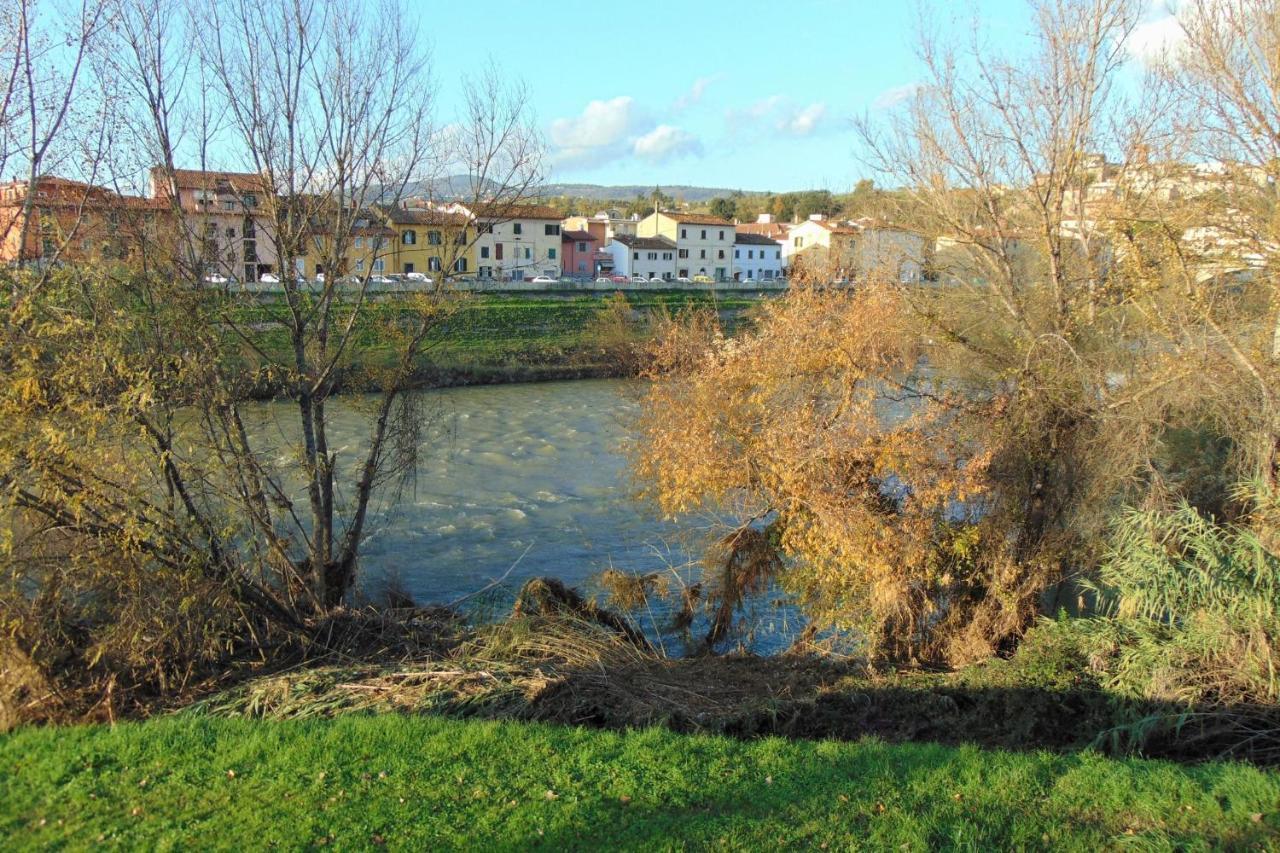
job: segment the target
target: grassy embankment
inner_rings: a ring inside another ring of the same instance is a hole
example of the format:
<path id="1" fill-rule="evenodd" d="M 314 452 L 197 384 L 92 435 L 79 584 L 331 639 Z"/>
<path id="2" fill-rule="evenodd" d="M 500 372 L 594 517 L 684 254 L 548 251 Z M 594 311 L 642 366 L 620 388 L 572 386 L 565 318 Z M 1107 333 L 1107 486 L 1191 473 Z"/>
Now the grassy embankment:
<path id="1" fill-rule="evenodd" d="M 620 733 L 535 724 L 480 722 L 391 714 L 280 722 L 174 717 L 110 727 L 30 728 L 0 737 L 0 833 L 10 849 L 54 846 L 84 848 L 100 843 L 152 849 L 338 846 L 357 849 L 383 844 L 399 849 L 719 846 L 760 849 L 786 843 L 826 849 L 1100 849 L 1139 845 L 1139 849 L 1226 847 L 1264 849 L 1280 843 L 1280 776 L 1245 765 L 1217 763 L 1188 766 L 1145 760 L 1114 760 L 1089 752 L 1062 755 L 933 745 L 756 740 L 681 735 L 658 729 Z"/>
<path id="2" fill-rule="evenodd" d="M 616 347 L 627 342 L 607 333 L 600 324 L 611 309 L 612 294 L 584 295 L 518 295 L 483 294 L 468 296 L 432 333 L 417 368 L 423 385 L 440 385 L 622 375 L 626 372 L 617 357 Z M 713 306 L 732 315 L 757 304 L 759 300 L 737 295 L 725 296 L 694 292 L 628 292 L 624 295 L 631 309 L 630 340 L 639 341 L 646 335 L 645 318 L 655 311 L 666 310 L 675 313 L 688 306 Z M 356 366 L 376 369 L 390 363 L 397 348 L 385 331 L 399 309 L 393 297 L 369 307 L 365 328 L 358 334 L 352 360 Z M 242 322 L 258 325 L 264 349 L 287 361 L 288 343 L 283 329 L 268 327 L 283 309 L 268 303 L 255 307 L 238 309 Z"/>

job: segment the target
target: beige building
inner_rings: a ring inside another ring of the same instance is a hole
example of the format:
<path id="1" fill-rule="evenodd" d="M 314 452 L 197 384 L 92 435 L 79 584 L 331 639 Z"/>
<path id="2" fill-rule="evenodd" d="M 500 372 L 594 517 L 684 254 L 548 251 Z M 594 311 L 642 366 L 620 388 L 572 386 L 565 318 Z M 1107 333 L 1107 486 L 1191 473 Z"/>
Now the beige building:
<path id="1" fill-rule="evenodd" d="M 475 246 L 475 268 L 478 279 L 522 281 L 541 276 L 559 278 L 561 274 L 562 219 L 559 213 L 549 206 L 532 204 L 477 205 L 473 207 L 455 203 L 441 207 L 447 212 L 462 213 L 474 221 L 478 230 Z"/>
<path id="2" fill-rule="evenodd" d="M 641 237 L 664 237 L 676 245 L 676 274 L 678 278 L 708 276 L 718 281 L 730 281 L 733 273 L 733 252 L 736 235 L 735 225 L 724 219 L 706 214 L 695 214 L 659 211 L 638 222 L 637 235 Z"/>
<path id="3" fill-rule="evenodd" d="M 784 256 L 788 258 L 790 274 L 828 281 L 859 281 L 877 275 L 896 281 L 915 282 L 920 280 L 926 257 L 926 248 L 923 236 L 907 228 L 869 219 L 850 221 L 831 220 L 816 216 L 789 229 L 784 245 Z"/>

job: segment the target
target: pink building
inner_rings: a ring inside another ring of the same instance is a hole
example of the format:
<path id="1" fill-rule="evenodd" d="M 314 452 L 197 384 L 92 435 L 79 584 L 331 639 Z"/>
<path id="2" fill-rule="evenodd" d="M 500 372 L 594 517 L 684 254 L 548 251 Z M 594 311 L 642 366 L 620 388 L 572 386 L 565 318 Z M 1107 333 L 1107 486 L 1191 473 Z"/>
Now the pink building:
<path id="1" fill-rule="evenodd" d="M 562 269 L 565 276 L 581 278 L 594 277 L 598 272 L 596 255 L 597 237 L 585 230 L 564 230 L 562 234 Z"/>

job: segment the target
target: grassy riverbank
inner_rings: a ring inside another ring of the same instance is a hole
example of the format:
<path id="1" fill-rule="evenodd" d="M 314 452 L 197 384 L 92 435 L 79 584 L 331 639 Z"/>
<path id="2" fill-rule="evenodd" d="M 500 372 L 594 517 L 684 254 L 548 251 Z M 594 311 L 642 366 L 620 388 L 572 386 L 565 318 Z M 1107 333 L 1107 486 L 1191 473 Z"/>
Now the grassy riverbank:
<path id="1" fill-rule="evenodd" d="M 343 846 L 410 849 L 710 846 L 757 849 L 786 843 L 838 850 L 862 845 L 882 849 L 1096 849 L 1139 844 L 1146 848 L 1219 846 L 1264 848 L 1280 842 L 1280 775 L 1242 765 L 1215 763 L 1187 766 L 1145 760 L 1113 760 L 1091 753 L 1060 755 L 932 745 L 731 739 L 680 735 L 659 729 L 619 733 L 530 724 L 460 721 L 389 714 L 306 721 L 274 722 L 178 717 L 115 726 L 25 729 L 0 738 L 0 830 L 12 850 L 51 846 L 85 848 L 103 841 L 137 849 Z"/>
<path id="2" fill-rule="evenodd" d="M 646 338 L 648 319 L 656 312 L 676 313 L 688 307 L 713 307 L 723 312 L 732 327 L 734 318 L 760 301 L 754 297 L 691 292 L 627 292 L 622 294 L 630 313 L 618 322 L 609 323 L 609 314 L 617 310 L 614 294 L 583 295 L 579 294 L 482 294 L 466 296 L 432 333 L 416 367 L 420 385 L 439 386 L 615 376 L 627 374 L 628 367 L 619 356 L 619 348 Z M 358 334 L 349 373 L 358 384 L 362 369 L 376 371 L 392 363 L 397 347 L 385 331 L 395 326 L 395 314 L 401 309 L 393 298 L 368 308 L 367 330 Z M 270 328 L 283 318 L 283 306 L 267 302 L 253 307 L 236 309 L 241 322 L 259 326 L 264 350 L 284 362 L 290 347 L 283 328 Z"/>

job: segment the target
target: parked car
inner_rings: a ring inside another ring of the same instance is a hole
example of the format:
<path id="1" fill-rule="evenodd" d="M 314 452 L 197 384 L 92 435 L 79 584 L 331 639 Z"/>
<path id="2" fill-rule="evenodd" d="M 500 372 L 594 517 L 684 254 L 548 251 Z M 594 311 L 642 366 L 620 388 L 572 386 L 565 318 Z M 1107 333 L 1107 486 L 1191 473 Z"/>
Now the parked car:
<path id="1" fill-rule="evenodd" d="M 387 285 L 393 283 L 394 280 L 384 275 L 372 275 L 369 280 L 370 284 Z"/>
<path id="2" fill-rule="evenodd" d="M 264 273 L 259 278 L 259 283 L 264 283 L 275 284 L 280 282 L 280 279 L 275 275 L 271 273 Z"/>
<path id="3" fill-rule="evenodd" d="M 692 283 L 692 279 L 687 276 L 680 276 L 675 279 L 676 283 L 688 284 Z"/>
<path id="4" fill-rule="evenodd" d="M 630 283 L 639 284 L 645 284 L 649 283 L 649 279 L 643 276 L 636 275 L 631 277 Z"/>
<path id="5" fill-rule="evenodd" d="M 610 277 L 601 276 L 596 278 L 595 281 L 596 284 L 609 284 L 614 283 L 614 279 Z"/>
<path id="6" fill-rule="evenodd" d="M 617 284 L 627 284 L 631 282 L 631 279 L 629 277 L 622 275 L 614 275 L 610 277 L 610 282 Z"/>
<path id="7" fill-rule="evenodd" d="M 226 277 L 216 273 L 212 273 L 204 278 L 204 283 L 215 284 L 225 284 L 230 280 Z"/>
<path id="8" fill-rule="evenodd" d="M 539 275 L 532 279 L 532 283 L 539 284 L 554 284 L 559 282 L 559 279 L 544 275 Z"/>
<path id="9" fill-rule="evenodd" d="M 412 281 L 427 282 L 429 283 L 433 280 L 426 275 L 426 274 L 418 272 L 410 272 L 405 274 L 405 279 Z"/>
<path id="10" fill-rule="evenodd" d="M 658 284 L 665 284 L 666 280 L 658 276 L 654 276 L 649 279 L 649 283 Z"/>
<path id="11" fill-rule="evenodd" d="M 705 284 L 713 284 L 714 280 L 711 276 L 703 274 L 693 276 L 692 283 Z"/>
<path id="12" fill-rule="evenodd" d="M 756 279 L 749 277 L 741 281 L 742 284 L 747 285 L 756 285 Z"/>

